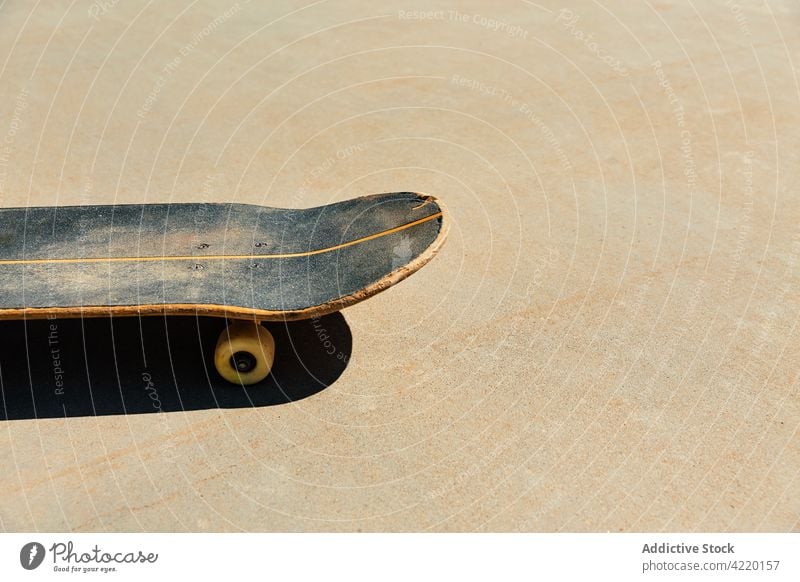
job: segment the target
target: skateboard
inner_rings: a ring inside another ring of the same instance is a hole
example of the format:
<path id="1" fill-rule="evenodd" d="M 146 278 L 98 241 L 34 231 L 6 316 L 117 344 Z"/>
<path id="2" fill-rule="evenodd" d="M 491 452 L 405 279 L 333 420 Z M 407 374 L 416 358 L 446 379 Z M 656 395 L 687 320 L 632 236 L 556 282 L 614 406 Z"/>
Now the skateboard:
<path id="1" fill-rule="evenodd" d="M 214 364 L 221 377 L 233 383 L 250 386 L 266 378 L 273 364 L 276 343 L 261 322 L 315 318 L 351 306 L 403 280 L 431 260 L 445 240 L 448 224 L 443 206 L 434 197 L 410 192 L 399 192 L 366 196 L 310 209 L 285 209 L 234 203 L 193 203 L 17 208 L 0 209 L 0 319 L 182 315 L 221 317 L 229 321 L 215 347 Z"/>

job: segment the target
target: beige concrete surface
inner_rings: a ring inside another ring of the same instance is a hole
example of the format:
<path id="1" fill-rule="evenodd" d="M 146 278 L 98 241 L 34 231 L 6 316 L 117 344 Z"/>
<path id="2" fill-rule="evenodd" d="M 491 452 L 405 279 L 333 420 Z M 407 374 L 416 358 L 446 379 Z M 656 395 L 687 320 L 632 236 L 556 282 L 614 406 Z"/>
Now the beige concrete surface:
<path id="1" fill-rule="evenodd" d="M 353 339 L 349 363 L 335 382 L 315 394 L 282 405 L 0 421 L 0 530 L 93 531 L 475 531 L 800 530 L 800 132 L 800 8 L 795 1 L 492 2 L 42 2 L 4 0 L 0 10 L 0 206 L 209 200 L 306 207 L 376 192 L 409 190 L 433 193 L 447 203 L 453 223 L 449 239 L 439 256 L 412 279 L 343 313 Z M 94 394 L 143 391 L 141 376 L 102 376 L 91 385 Z M 1 357 L 4 400 L 25 398 L 32 386 L 9 380 Z M 85 364 L 77 358 L 62 361 L 67 389 Z M 178 369 L 174 379 L 184 393 L 209 387 L 184 382 Z M 27 346 L 32 359 L 46 344 Z"/>

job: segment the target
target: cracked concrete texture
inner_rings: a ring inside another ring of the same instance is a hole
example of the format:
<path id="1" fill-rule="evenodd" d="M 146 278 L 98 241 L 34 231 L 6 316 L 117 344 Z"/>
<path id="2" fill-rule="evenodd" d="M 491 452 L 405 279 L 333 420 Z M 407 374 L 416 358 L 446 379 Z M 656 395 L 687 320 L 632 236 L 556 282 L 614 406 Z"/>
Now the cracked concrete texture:
<path id="1" fill-rule="evenodd" d="M 406 531 L 615 531 L 672 530 L 797 531 L 800 527 L 800 261 L 800 209 L 794 189 L 800 178 L 797 3 L 776 1 L 732 6 L 719 2 L 525 4 L 386 2 L 271 3 L 175 2 L 157 6 L 80 2 L 71 7 L 7 2 L 0 10 L 0 204 L 6 206 L 208 200 L 303 208 L 375 192 L 410 190 L 433 193 L 446 203 L 453 221 L 449 241 L 432 263 L 403 283 L 343 313 L 353 341 L 348 364 L 336 381 L 314 394 L 285 404 L 115 415 L 14 418 L 0 423 L 0 528 L 6 531 Z M 110 363 L 64 359 L 65 390 L 96 370 L 92 394 L 141 394 L 141 370 L 114 372 L 138 357 L 136 339 Z M 237 390 L 191 374 L 189 355 L 157 379 L 156 390 Z M 4 404 L 29 397 L 28 377 L 1 359 Z M 33 371 L 31 383 L 57 400 L 49 370 Z M 26 347 L 31 362 L 48 348 L 40 342 Z"/>

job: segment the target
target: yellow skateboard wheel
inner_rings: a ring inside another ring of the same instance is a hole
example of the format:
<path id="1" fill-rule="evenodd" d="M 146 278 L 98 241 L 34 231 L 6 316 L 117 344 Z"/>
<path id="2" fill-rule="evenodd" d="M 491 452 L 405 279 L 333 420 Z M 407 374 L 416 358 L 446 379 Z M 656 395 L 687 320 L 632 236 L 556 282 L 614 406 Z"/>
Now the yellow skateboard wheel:
<path id="1" fill-rule="evenodd" d="M 230 323 L 220 335 L 216 345 L 214 361 L 218 373 L 226 380 L 235 384 L 247 385 L 256 384 L 268 376 L 274 361 L 275 343 L 271 333 L 257 322 L 250 320 L 237 320 Z"/>

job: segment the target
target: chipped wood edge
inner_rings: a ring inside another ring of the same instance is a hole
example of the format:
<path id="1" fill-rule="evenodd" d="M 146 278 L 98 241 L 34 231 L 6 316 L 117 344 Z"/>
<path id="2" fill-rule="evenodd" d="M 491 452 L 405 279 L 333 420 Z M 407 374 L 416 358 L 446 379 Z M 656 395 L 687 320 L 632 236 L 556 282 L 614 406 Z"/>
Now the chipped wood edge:
<path id="1" fill-rule="evenodd" d="M 166 315 L 216 317 L 230 319 L 252 319 L 260 321 L 292 321 L 319 317 L 339 311 L 364 300 L 398 283 L 420 269 L 434 258 L 444 243 L 449 232 L 449 215 L 443 203 L 434 196 L 416 193 L 421 197 L 438 205 L 441 212 L 441 226 L 436 237 L 426 250 L 409 263 L 391 272 L 377 281 L 354 293 L 319 305 L 300 310 L 274 311 L 213 304 L 167 304 L 112 306 L 54 307 L 8 309 L 0 309 L 0 320 L 10 320 L 68 318 L 125 317 Z"/>

